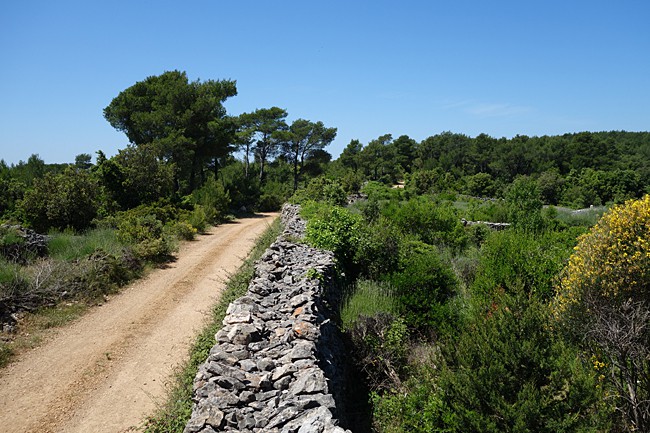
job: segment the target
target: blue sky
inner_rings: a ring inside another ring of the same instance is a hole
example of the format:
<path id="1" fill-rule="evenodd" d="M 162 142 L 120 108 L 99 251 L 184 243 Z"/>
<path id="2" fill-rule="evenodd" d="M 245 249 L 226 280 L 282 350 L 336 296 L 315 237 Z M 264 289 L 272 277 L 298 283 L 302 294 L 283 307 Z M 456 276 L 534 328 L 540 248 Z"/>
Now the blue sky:
<path id="1" fill-rule="evenodd" d="M 239 95 L 225 102 L 229 113 L 234 115 L 276 105 L 289 111 L 289 121 L 304 118 L 338 128 L 337 140 L 327 149 L 336 157 L 352 138 L 365 143 L 383 134 L 408 135 L 418 141 L 443 131 L 511 137 L 517 134 L 537 135 L 610 130 L 647 131 L 650 127 L 650 4 L 647 0 L 589 1 L 502 1 L 498 0 L 400 1 L 182 1 L 5 1 L 0 7 L 0 157 L 11 164 L 37 153 L 48 163 L 72 162 L 76 154 L 103 151 L 110 156 L 128 144 L 125 136 L 109 127 L 101 112 L 120 91 L 149 76 L 176 69 L 186 71 L 190 79 L 236 79 Z"/>

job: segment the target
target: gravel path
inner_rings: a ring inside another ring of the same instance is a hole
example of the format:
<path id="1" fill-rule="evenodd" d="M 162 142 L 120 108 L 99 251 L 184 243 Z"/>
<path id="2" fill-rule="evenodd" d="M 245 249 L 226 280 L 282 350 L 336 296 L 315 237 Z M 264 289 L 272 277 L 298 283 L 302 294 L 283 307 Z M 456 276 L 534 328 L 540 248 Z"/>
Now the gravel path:
<path id="1" fill-rule="evenodd" d="M 144 279 L 134 283 L 102 306 L 95 308 L 78 320 L 56 332 L 54 336 L 38 348 L 22 356 L 14 363 L 0 372 L 0 429 L 1 433 L 26 432 L 131 432 L 165 399 L 165 384 L 174 368 L 185 359 L 189 345 L 204 323 L 206 315 L 221 293 L 226 277 L 236 271 L 253 246 L 255 240 L 268 226 L 277 215 L 265 214 L 258 218 L 243 219 L 211 229 L 208 234 L 183 245 L 176 261 L 166 268 L 152 272 Z"/>

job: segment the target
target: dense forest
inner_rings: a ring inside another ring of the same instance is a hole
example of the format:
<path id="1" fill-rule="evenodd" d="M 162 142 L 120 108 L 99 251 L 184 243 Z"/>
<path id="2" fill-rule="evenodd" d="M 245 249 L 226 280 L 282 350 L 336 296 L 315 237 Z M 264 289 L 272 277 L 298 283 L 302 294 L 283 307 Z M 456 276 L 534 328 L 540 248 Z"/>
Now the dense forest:
<path id="1" fill-rule="evenodd" d="M 341 308 L 341 326 L 363 383 L 349 386 L 354 413 L 354 431 L 407 432 L 553 432 L 648 431 L 650 427 L 650 312 L 649 271 L 650 201 L 650 132 L 577 132 L 558 136 L 498 138 L 443 132 L 418 142 L 406 136 L 383 135 L 365 144 L 353 139 L 335 161 L 326 149 L 336 137 L 336 128 L 301 118 L 289 123 L 287 110 L 275 106 L 235 116 L 228 115 L 222 103 L 237 94 L 235 81 L 189 81 L 184 72 L 172 71 L 140 81 L 118 94 L 103 111 L 107 122 L 127 136 L 130 144 L 113 156 L 80 154 L 69 164 L 48 164 L 35 154 L 17 164 L 0 163 L 0 319 L 10 330 L 17 314 L 74 299 L 90 303 L 140 275 L 145 268 L 169 260 L 177 243 L 235 215 L 276 210 L 286 201 L 299 202 L 308 221 L 306 242 L 334 251 L 345 277 L 345 301 Z M 31 230 L 48 236 L 46 249 L 30 249 L 25 234 Z M 12 345 L 0 340 L 0 364 L 9 360 Z M 477 221 L 509 223 L 508 229 L 496 231 Z"/>

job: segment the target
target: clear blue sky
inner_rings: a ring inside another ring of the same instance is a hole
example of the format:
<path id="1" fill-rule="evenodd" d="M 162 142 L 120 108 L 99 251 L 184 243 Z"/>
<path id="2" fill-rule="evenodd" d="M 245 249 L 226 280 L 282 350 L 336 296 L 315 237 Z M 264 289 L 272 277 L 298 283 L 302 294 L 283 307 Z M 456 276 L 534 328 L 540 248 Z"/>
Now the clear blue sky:
<path id="1" fill-rule="evenodd" d="M 417 140 L 448 130 L 474 136 L 483 132 L 493 136 L 561 134 L 566 132 L 616 130 L 647 131 L 650 127 L 650 4 L 647 0 L 441 1 L 305 1 L 160 1 L 26 0 L 2 2 L 0 11 L 0 158 L 13 164 L 35 152 L 48 163 L 72 162 L 76 154 L 102 151 L 111 156 L 128 143 L 126 137 L 109 126 L 101 112 L 120 91 L 149 76 L 176 69 L 186 71 L 190 79 L 236 79 L 239 95 L 225 102 L 230 115 L 276 105 L 289 111 L 289 121 L 304 118 L 338 128 L 338 137 L 328 150 L 335 156 L 355 137 L 365 143 L 383 134 L 408 135 Z"/>

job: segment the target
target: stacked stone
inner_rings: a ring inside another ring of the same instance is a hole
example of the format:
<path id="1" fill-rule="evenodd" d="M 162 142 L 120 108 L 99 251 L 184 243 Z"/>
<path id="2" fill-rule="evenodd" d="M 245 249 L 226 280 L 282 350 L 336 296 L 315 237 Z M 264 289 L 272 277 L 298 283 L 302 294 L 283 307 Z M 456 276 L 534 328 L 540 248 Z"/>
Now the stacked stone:
<path id="1" fill-rule="evenodd" d="M 0 232 L 13 232 L 17 237 L 21 238 L 21 242 L 0 246 L 0 255 L 11 261 L 23 264 L 25 264 L 33 257 L 41 257 L 47 255 L 47 249 L 48 237 L 31 230 L 18 225 L 1 224 L 0 227 Z"/>
<path id="2" fill-rule="evenodd" d="M 194 404 L 192 416 L 185 429 L 185 433 L 208 433 L 220 431 L 298 433 L 344 433 L 334 417 L 337 412 L 335 395 L 330 391 L 330 387 L 337 387 L 336 377 L 341 377 L 336 360 L 341 358 L 340 345 L 334 336 L 335 328 L 326 317 L 328 313 L 326 289 L 334 272 L 333 254 L 286 240 L 303 232 L 305 223 L 299 219 L 297 207 L 284 207 L 282 217 L 286 230 L 256 264 L 256 272 L 246 295 L 230 304 L 223 322 L 224 327 L 215 335 L 217 343 L 212 349 L 206 362 L 200 367 L 194 382 Z"/>

